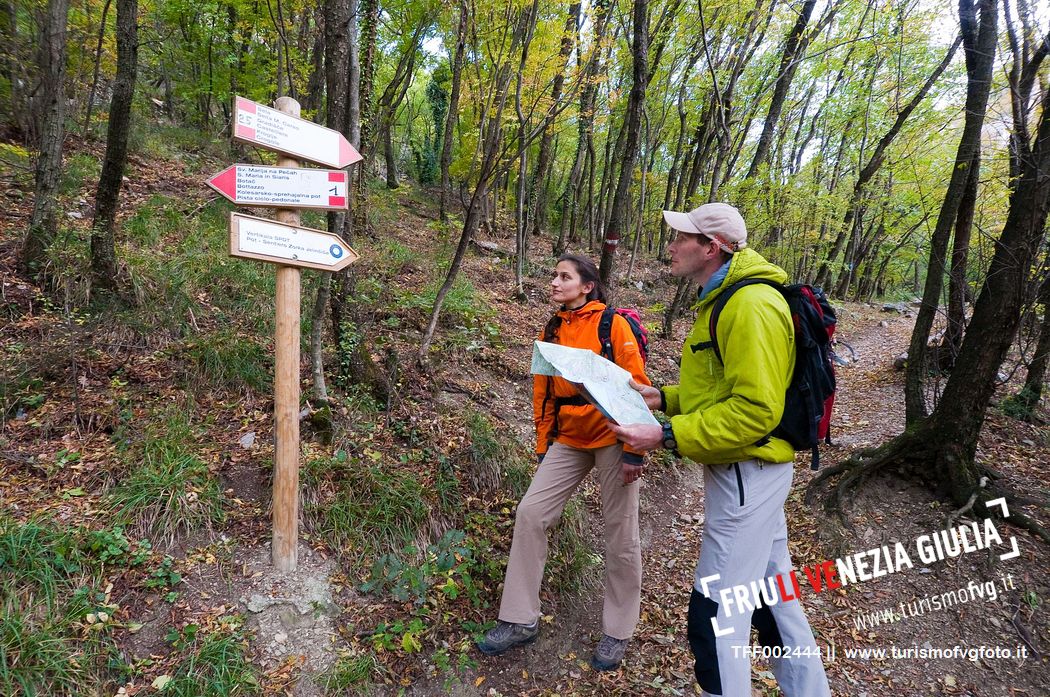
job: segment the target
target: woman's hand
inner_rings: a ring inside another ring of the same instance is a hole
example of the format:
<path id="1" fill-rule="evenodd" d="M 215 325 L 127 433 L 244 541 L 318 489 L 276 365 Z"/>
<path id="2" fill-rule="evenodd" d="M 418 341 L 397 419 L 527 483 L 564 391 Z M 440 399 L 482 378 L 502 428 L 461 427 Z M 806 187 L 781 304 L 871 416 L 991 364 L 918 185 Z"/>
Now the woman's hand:
<path id="1" fill-rule="evenodd" d="M 660 410 L 663 401 L 661 392 L 658 388 L 638 383 L 632 379 L 629 384 L 634 389 L 640 393 L 644 400 L 648 408 L 652 411 Z"/>
<path id="2" fill-rule="evenodd" d="M 633 483 L 642 477 L 644 469 L 644 465 L 636 465 L 628 463 L 625 460 L 622 464 L 622 479 L 625 486 Z"/>

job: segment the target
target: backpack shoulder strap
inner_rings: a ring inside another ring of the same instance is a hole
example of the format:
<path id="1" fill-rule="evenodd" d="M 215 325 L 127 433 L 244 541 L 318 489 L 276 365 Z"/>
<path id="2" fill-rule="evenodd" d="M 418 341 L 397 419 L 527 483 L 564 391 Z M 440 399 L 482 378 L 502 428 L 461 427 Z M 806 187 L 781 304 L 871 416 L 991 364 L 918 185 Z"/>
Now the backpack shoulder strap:
<path id="1" fill-rule="evenodd" d="M 598 336 L 601 347 L 601 355 L 610 361 L 615 362 L 613 354 L 613 346 L 611 336 L 611 329 L 613 320 L 616 313 L 616 309 L 612 307 L 606 307 L 602 314 L 598 328 Z"/>
<path id="2" fill-rule="evenodd" d="M 760 284 L 774 287 L 783 294 L 783 286 L 774 282 L 762 279 L 744 279 L 723 290 L 715 300 L 709 320 L 709 332 L 713 351 L 718 361 L 724 365 L 724 361 L 719 348 L 716 333 L 718 320 L 723 309 L 737 291 L 746 286 Z"/>

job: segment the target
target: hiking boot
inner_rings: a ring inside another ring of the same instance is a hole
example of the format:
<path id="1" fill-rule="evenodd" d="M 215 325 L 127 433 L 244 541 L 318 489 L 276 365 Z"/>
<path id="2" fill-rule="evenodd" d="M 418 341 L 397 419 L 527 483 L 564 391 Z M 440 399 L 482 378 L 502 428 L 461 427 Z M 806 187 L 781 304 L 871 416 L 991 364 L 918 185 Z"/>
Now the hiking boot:
<path id="1" fill-rule="evenodd" d="M 596 647 L 590 663 L 591 667 L 597 671 L 605 671 L 617 669 L 622 661 L 629 639 L 617 639 L 608 635 L 604 635 Z"/>
<path id="2" fill-rule="evenodd" d="M 538 619 L 529 625 L 498 621 L 496 626 L 487 632 L 481 641 L 477 643 L 478 648 L 484 655 L 497 656 L 512 648 L 533 642 L 539 635 L 539 623 Z"/>

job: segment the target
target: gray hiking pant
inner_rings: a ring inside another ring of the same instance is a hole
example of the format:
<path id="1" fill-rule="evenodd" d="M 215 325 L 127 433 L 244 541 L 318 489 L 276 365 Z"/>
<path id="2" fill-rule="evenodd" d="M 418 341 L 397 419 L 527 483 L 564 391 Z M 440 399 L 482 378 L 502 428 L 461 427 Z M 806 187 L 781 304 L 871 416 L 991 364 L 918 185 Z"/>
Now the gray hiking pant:
<path id="1" fill-rule="evenodd" d="M 726 465 L 704 466 L 705 520 L 700 556 L 689 606 L 688 637 L 695 659 L 695 674 L 704 695 L 721 695 L 725 697 L 751 697 L 751 665 L 750 626 L 758 628 L 759 643 L 765 648 L 782 694 L 786 697 L 831 697 L 820 653 L 790 577 L 792 565 L 788 550 L 784 504 L 791 484 L 794 463 L 767 463 L 757 459 Z M 783 594 L 775 577 L 782 577 Z"/>

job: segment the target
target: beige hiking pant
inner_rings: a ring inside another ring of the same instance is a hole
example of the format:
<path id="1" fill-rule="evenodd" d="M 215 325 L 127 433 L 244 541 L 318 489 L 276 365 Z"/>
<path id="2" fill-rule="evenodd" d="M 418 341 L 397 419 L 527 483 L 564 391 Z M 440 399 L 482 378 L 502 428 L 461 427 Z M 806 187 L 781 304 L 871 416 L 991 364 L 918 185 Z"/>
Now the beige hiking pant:
<path id="1" fill-rule="evenodd" d="M 604 585 L 603 632 L 616 639 L 629 639 L 640 617 L 641 555 L 638 525 L 639 503 L 639 483 L 623 486 L 621 471 L 622 446 L 618 444 L 596 449 L 577 449 L 555 442 L 548 450 L 517 510 L 513 538 L 498 619 L 508 622 L 530 624 L 540 616 L 540 590 L 548 548 L 547 532 L 557 522 L 566 503 L 586 475 L 593 469 L 601 488 L 606 547 Z"/>

